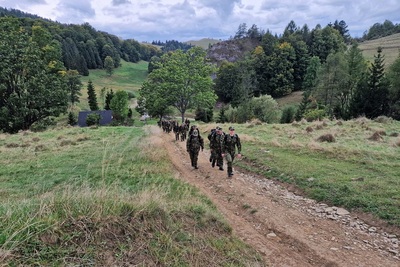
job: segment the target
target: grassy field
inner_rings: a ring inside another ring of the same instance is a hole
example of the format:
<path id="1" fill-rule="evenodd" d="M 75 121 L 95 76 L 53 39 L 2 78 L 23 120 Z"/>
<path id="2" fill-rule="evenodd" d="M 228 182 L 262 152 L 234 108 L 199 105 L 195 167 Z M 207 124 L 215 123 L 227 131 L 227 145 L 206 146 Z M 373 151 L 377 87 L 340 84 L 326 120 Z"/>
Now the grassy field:
<path id="1" fill-rule="evenodd" d="M 95 69 L 97 70 L 90 70 L 89 76 L 82 76 L 81 80 L 83 84 L 82 90 L 81 91 L 82 95 L 80 98 L 80 103 L 78 103 L 78 107 L 82 110 L 88 110 L 89 106 L 88 107 L 87 85 L 89 80 L 91 80 L 94 86 L 96 93 L 98 102 L 102 108 L 102 104 L 105 100 L 101 98 L 101 92 L 102 88 L 106 88 L 107 91 L 111 89 L 115 92 L 120 90 L 124 90 L 128 92 L 131 92 L 137 95 L 137 91 L 141 88 L 143 82 L 147 76 L 148 62 L 142 61 L 135 63 L 127 62 L 122 60 L 120 67 L 115 69 L 113 74 L 110 77 L 105 70 Z"/>
<path id="2" fill-rule="evenodd" d="M 381 38 L 374 40 L 366 41 L 359 44 L 359 48 L 363 51 L 363 54 L 366 60 L 372 62 L 374 61 L 374 57 L 377 53 L 377 48 L 382 47 L 383 49 L 382 54 L 385 55 L 385 61 L 386 67 L 390 66 L 394 61 L 395 59 L 399 57 L 400 41 L 400 33 Z"/>
<path id="3" fill-rule="evenodd" d="M 231 230 L 211 202 L 193 188 L 175 179 L 172 166 L 166 152 L 155 146 L 149 138 L 145 128 L 131 127 L 70 128 L 66 127 L 40 133 L 24 132 L 13 135 L 0 134 L 0 154 L 9 156 L 0 158 L 0 230 L 0 266 L 7 266 L 217 266 L 263 266 L 258 255 L 254 251 L 234 237 Z"/>
<path id="4" fill-rule="evenodd" d="M 306 122 L 287 124 L 255 125 L 251 123 L 247 124 L 235 125 L 236 131 L 242 139 L 242 151 L 245 158 L 236 163 L 241 167 L 263 175 L 268 178 L 295 185 L 311 198 L 331 204 L 345 207 L 351 210 L 367 212 L 375 215 L 393 225 L 400 226 L 400 122 L 388 119 L 384 122 L 377 122 L 362 118 L 350 121 L 336 121 Z M 326 142 L 318 140 L 329 139 L 329 134 L 333 136 L 334 142 Z M 203 125 L 203 131 L 208 130 L 211 126 Z M 229 125 L 223 125 L 224 130 Z"/>

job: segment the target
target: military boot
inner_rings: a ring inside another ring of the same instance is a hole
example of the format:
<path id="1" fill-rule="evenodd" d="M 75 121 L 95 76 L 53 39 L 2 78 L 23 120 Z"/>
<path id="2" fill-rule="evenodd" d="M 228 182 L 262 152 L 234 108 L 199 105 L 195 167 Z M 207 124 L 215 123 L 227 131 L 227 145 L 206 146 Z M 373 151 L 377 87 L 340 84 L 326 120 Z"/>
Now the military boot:
<path id="1" fill-rule="evenodd" d="M 228 167 L 227 169 L 228 177 L 232 177 L 233 175 L 232 171 L 232 167 Z"/>

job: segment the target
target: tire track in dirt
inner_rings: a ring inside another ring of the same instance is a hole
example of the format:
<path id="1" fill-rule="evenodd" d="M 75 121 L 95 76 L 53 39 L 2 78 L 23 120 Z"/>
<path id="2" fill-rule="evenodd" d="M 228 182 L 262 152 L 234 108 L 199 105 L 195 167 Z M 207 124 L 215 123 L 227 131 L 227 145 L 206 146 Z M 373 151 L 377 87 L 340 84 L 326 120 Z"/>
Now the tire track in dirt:
<path id="1" fill-rule="evenodd" d="M 231 226 L 235 235 L 256 249 L 263 257 L 266 263 L 272 266 L 399 266 L 399 262 L 394 259 L 382 256 L 375 250 L 365 250 L 356 248 L 348 250 L 342 248 L 368 240 L 368 236 L 361 233 L 350 233 L 338 223 L 333 221 L 317 218 L 294 208 L 281 200 L 281 196 L 274 195 L 273 188 L 260 187 L 256 180 L 265 179 L 255 175 L 236 172 L 232 179 L 228 179 L 226 171 L 220 171 L 216 168 L 212 168 L 209 162 L 209 151 L 205 149 L 199 156 L 199 169 L 195 170 L 191 166 L 189 156 L 186 151 L 186 143 L 173 140 L 175 136 L 163 132 L 156 126 L 151 126 L 151 132 L 156 143 L 163 146 L 166 150 L 176 170 L 176 177 L 195 186 L 213 202 Z"/>

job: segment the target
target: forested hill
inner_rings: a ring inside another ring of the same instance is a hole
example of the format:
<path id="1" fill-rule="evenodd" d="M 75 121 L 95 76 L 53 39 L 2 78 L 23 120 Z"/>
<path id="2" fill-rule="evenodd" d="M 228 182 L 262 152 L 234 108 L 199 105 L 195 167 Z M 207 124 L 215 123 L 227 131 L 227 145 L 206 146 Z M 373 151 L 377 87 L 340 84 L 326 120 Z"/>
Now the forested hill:
<path id="1" fill-rule="evenodd" d="M 80 74 L 85 76 L 89 74 L 89 69 L 94 69 L 103 68 L 105 57 L 110 56 L 113 60 L 115 67 L 119 66 L 121 59 L 130 62 L 137 62 L 141 60 L 148 60 L 155 55 L 159 55 L 160 51 L 157 47 L 149 44 L 143 44 L 133 39 L 124 40 L 114 35 L 94 29 L 88 22 L 81 25 L 69 24 L 64 24 L 46 19 L 14 9 L 7 9 L 0 7 L 0 17 L 15 17 L 23 28 L 30 33 L 33 26 L 40 26 L 48 30 L 53 39 L 59 42 L 62 50 L 62 60 L 66 68 L 78 70 Z"/>

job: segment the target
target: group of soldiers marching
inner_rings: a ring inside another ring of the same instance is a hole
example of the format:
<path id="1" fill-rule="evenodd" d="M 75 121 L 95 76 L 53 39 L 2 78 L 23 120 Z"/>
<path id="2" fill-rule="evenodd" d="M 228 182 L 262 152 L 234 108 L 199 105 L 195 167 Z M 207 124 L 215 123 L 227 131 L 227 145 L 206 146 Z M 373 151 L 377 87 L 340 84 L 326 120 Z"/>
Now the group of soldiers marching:
<path id="1" fill-rule="evenodd" d="M 229 133 L 224 133 L 222 128 L 217 126 L 216 128 L 211 130 L 207 137 L 209 141 L 210 152 L 211 152 L 210 158 L 211 168 L 217 166 L 220 171 L 224 171 L 224 158 L 227 163 L 227 171 L 228 177 L 232 177 L 233 173 L 233 161 L 237 155 L 239 159 L 241 156 L 241 144 L 239 136 L 235 132 L 234 126 L 229 127 Z M 196 125 L 190 127 L 190 121 L 186 120 L 180 126 L 177 121 L 164 120 L 159 123 L 165 133 L 175 132 L 175 141 L 185 141 L 187 136 L 186 148 L 191 160 L 191 165 L 194 169 L 198 169 L 198 157 L 200 150 L 203 151 L 204 147 L 204 139 L 201 137 L 200 132 Z M 237 148 L 237 154 L 235 153 Z"/>
<path id="2" fill-rule="evenodd" d="M 169 133 L 172 131 L 174 133 L 176 142 L 177 141 L 185 141 L 190 126 L 190 122 L 187 118 L 181 125 L 175 120 L 162 120 L 158 122 L 158 125 L 162 128 L 164 132 Z"/>

